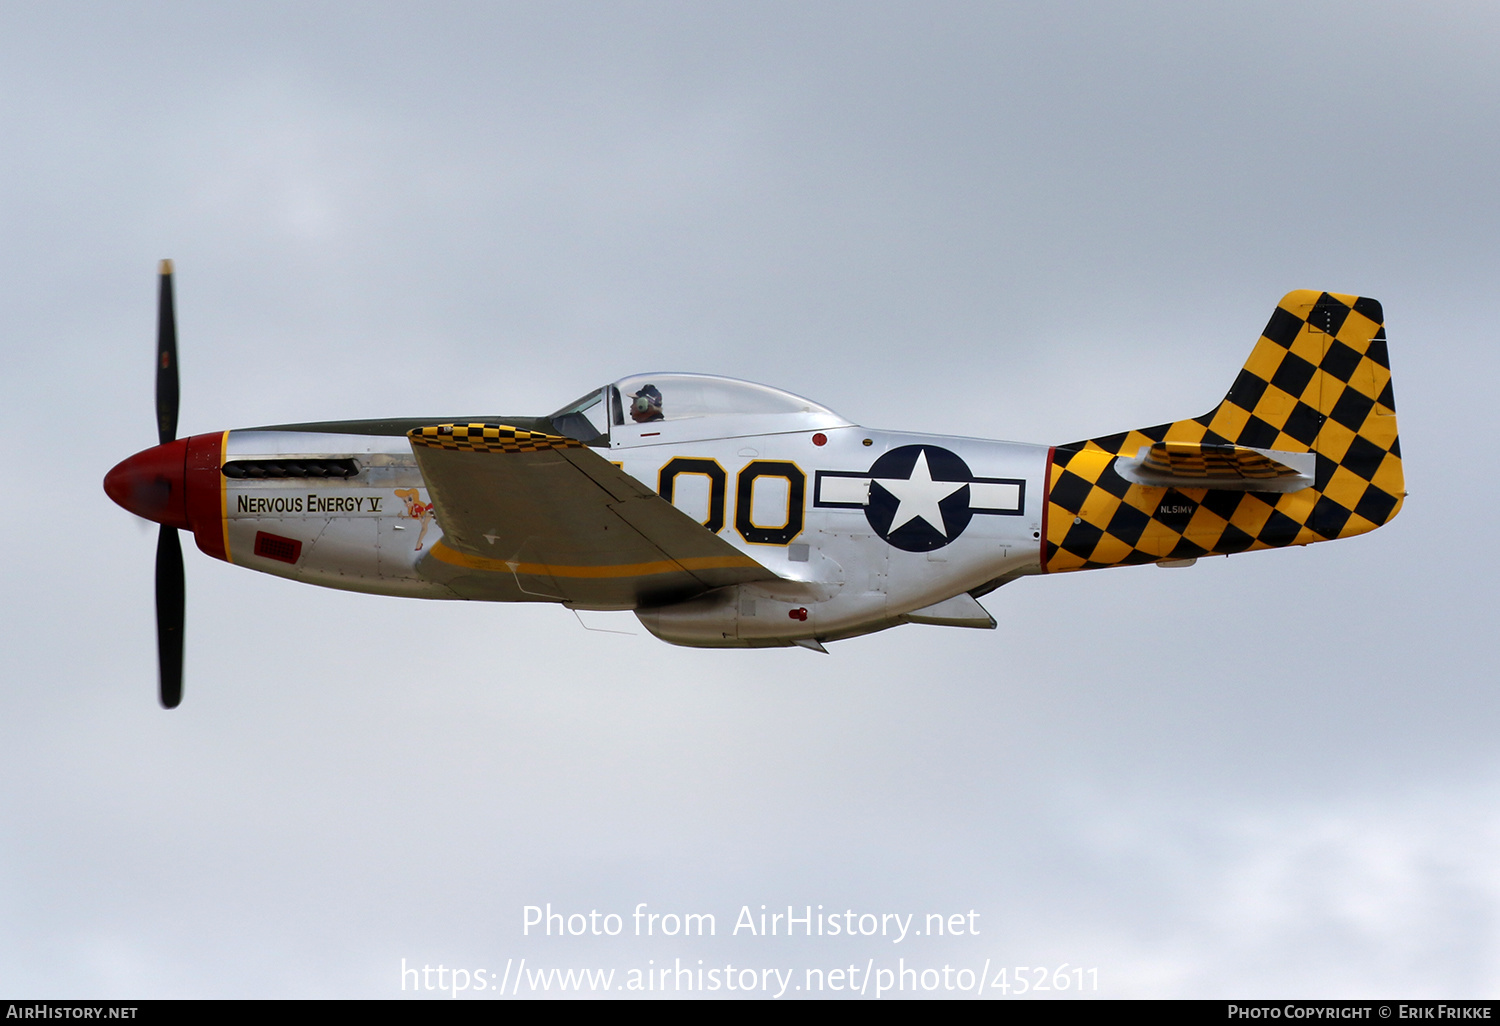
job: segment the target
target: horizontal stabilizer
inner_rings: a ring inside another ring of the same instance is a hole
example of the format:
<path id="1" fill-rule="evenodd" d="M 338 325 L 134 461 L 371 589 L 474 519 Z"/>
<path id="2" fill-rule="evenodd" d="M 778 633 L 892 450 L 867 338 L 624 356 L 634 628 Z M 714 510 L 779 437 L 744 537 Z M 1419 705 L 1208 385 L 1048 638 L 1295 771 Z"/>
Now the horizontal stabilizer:
<path id="1" fill-rule="evenodd" d="M 1202 488 L 1283 493 L 1299 491 L 1314 484 L 1317 457 L 1311 452 L 1297 453 L 1227 444 L 1163 441 L 1139 449 L 1136 458 L 1118 457 L 1115 462 L 1115 473 L 1129 482 L 1148 487 Z"/>
<path id="2" fill-rule="evenodd" d="M 963 593 L 946 600 L 905 614 L 903 619 L 912 623 L 985 629 L 994 629 L 998 624 L 981 604 L 969 594 Z"/>

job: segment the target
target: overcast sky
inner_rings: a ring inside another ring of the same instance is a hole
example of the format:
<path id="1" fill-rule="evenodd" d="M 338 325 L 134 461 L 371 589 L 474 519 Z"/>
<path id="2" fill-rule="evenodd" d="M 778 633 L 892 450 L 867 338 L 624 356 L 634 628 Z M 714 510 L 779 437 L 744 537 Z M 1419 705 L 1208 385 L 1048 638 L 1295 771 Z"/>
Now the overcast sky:
<path id="1" fill-rule="evenodd" d="M 1495 668 L 1494 383 L 1499 375 L 1500 10 L 1488 3 L 1036 4 L 213 4 L 0 2 L 0 383 L 11 464 L 10 544 L 0 618 L 0 992 L 17 997 L 402 996 L 400 965 L 645 969 L 648 960 L 805 970 L 843 965 L 1094 968 L 1100 996 L 1492 996 L 1500 989 L 1500 709 Z M 996 632 L 912 626 L 809 651 L 692 651 L 656 642 L 623 613 L 581 623 L 561 607 L 433 603 L 338 593 L 262 576 L 187 551 L 186 700 L 171 714 L 155 704 L 153 529 L 108 502 L 99 483 L 112 464 L 153 442 L 154 269 L 160 257 L 177 260 L 184 432 L 365 415 L 541 414 L 610 379 L 663 368 L 730 374 L 791 389 L 870 426 L 1053 443 L 1204 413 L 1224 394 L 1279 297 L 1296 287 L 1355 293 L 1384 302 L 1410 499 L 1389 527 L 1349 542 L 1200 562 L 1023 580 L 986 597 Z M 742 905 L 884 914 L 977 912 L 978 937 L 760 939 L 729 932 Z M 549 903 L 562 912 L 714 912 L 714 939 L 522 937 L 522 907 Z"/>

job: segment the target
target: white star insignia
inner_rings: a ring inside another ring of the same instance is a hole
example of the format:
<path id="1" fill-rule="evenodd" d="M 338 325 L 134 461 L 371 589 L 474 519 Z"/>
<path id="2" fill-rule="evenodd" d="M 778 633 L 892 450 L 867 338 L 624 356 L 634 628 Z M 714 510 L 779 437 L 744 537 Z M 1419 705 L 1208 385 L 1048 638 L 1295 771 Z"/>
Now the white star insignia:
<path id="1" fill-rule="evenodd" d="M 919 454 L 908 480 L 877 478 L 879 484 L 899 500 L 899 505 L 887 533 L 892 533 L 905 524 L 915 519 L 924 520 L 946 538 L 940 502 L 965 486 L 966 482 L 934 481 L 931 477 L 925 450 Z"/>

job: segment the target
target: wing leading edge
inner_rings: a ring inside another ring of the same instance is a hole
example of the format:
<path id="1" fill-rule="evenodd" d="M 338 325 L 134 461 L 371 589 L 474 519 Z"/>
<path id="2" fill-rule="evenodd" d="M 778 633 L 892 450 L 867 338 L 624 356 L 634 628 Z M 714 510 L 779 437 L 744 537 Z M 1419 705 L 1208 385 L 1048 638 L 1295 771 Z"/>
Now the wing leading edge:
<path id="1" fill-rule="evenodd" d="M 424 570 L 468 597 L 547 598 L 586 608 L 634 608 L 676 601 L 725 585 L 772 579 L 776 576 L 577 440 L 504 426 L 474 423 L 425 426 L 407 434 L 444 536 L 424 562 Z"/>

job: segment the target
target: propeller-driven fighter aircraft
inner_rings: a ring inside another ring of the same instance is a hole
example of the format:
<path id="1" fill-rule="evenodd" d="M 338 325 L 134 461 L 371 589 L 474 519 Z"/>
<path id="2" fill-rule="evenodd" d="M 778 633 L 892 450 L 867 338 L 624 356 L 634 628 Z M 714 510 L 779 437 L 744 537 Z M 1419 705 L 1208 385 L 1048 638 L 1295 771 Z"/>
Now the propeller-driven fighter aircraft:
<path id="1" fill-rule="evenodd" d="M 1198 558 L 1344 538 L 1374 530 L 1398 514 L 1404 487 L 1381 306 L 1372 299 L 1312 291 L 1293 291 L 1282 299 L 1225 399 L 1204 416 L 1053 446 L 869 429 L 790 392 L 729 378 L 685 373 L 646 373 L 603 385 L 547 416 L 442 417 L 291 424 L 176 437 L 178 382 L 171 263 L 161 267 L 157 371 L 159 445 L 127 458 L 106 475 L 104 489 L 119 506 L 161 525 L 156 570 L 161 703 L 175 708 L 182 686 L 183 565 L 177 531 L 188 530 L 207 555 L 278 576 L 335 588 L 420 598 L 559 603 L 578 610 L 633 610 L 649 632 L 673 644 L 704 647 L 822 646 L 905 623 L 992 628 L 996 622 L 976 599 L 1022 576 L 1137 564 L 1186 565 Z"/>

